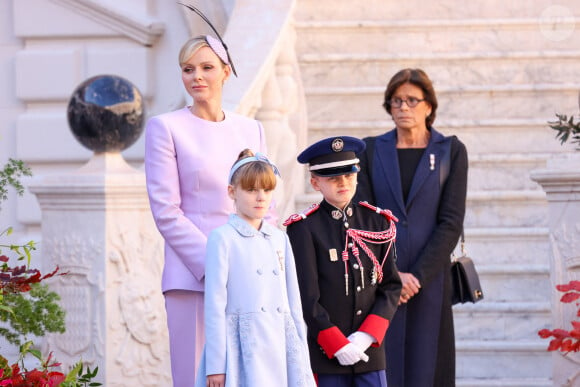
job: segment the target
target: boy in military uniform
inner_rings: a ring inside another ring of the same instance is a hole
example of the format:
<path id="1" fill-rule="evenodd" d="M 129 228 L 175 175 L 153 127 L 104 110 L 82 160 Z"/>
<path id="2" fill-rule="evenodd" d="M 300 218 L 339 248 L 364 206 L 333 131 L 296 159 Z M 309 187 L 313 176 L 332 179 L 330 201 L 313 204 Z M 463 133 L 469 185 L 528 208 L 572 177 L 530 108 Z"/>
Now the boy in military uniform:
<path id="1" fill-rule="evenodd" d="M 396 233 L 395 223 L 396 219 L 389 210 L 381 210 L 365 202 L 357 203 L 351 202 L 356 190 L 357 174 L 360 170 L 356 154 L 364 151 L 365 143 L 355 137 L 342 136 L 322 140 L 310 146 L 298 156 L 298 162 L 309 165 L 311 186 L 322 193 L 323 200 L 303 213 L 291 216 L 285 223 L 295 257 L 304 315 L 308 328 L 308 341 L 312 368 L 317 378 L 319 387 L 366 387 L 386 386 L 386 363 L 383 340 L 390 321 L 396 311 L 402 286 L 395 263 L 394 244 Z"/>

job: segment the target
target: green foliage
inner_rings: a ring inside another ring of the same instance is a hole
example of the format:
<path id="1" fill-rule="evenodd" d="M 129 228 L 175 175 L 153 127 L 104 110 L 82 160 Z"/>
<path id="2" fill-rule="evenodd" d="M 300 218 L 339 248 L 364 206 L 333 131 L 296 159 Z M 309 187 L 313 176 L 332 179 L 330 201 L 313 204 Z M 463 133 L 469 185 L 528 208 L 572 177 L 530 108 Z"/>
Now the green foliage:
<path id="1" fill-rule="evenodd" d="M 93 371 L 88 367 L 84 373 L 82 362 L 77 363 L 67 375 L 55 369 L 61 365 L 61 364 L 53 360 L 53 353 L 51 352 L 46 359 L 42 357 L 41 352 L 34 348 L 32 341 L 28 341 L 19 347 L 20 352 L 18 361 L 11 365 L 6 358 L 0 355 L 0 386 L 27 387 L 95 387 L 103 385 L 97 382 L 91 382 L 98 372 L 98 366 Z M 40 366 L 31 370 L 27 369 L 24 360 L 29 355 L 40 361 Z"/>
<path id="2" fill-rule="evenodd" d="M 0 244 L 0 323 L 0 336 L 4 337 L 8 342 L 19 346 L 19 357 L 16 363 L 10 364 L 6 358 L 0 355 L 0 386 L 10 386 L 97 387 L 103 384 L 91 380 L 97 376 L 98 366 L 92 371 L 88 366 L 85 371 L 80 360 L 67 375 L 54 369 L 62 365 L 52 360 L 52 352 L 45 360 L 39 350 L 35 348 L 32 341 L 27 341 L 27 334 L 41 337 L 48 333 L 65 333 L 65 313 L 58 303 L 60 299 L 57 293 L 50 291 L 47 285 L 39 282 L 58 274 L 58 267 L 51 273 L 42 275 L 39 270 L 30 268 L 31 252 L 36 250 L 35 242 L 31 241 L 23 245 Z M 18 195 L 23 195 L 24 189 L 19 179 L 23 176 L 32 176 L 31 171 L 22 161 L 10 159 L 0 172 L 0 203 L 7 199 L 8 186 L 14 187 Z M 29 355 L 41 361 L 40 366 L 31 370 L 26 369 L 24 359 Z M 15 267 L 8 264 L 10 258 L 3 254 L 3 248 L 20 262 L 27 262 Z M 10 226 L 0 233 L 0 237 L 8 236 L 13 232 Z"/>
<path id="3" fill-rule="evenodd" d="M 65 313 L 58 303 L 60 297 L 54 292 L 50 291 L 47 285 L 40 284 L 36 283 L 31 285 L 31 290 L 27 293 L 13 293 L 9 292 L 4 294 L 4 305 L 12 310 L 10 312 L 0 309 L 0 321 L 4 322 L 8 322 L 9 328 L 4 325 L 0 327 L 0 336 L 2 336 L 10 343 L 16 345 L 21 345 L 28 335 L 32 334 L 39 337 L 44 336 L 47 332 L 56 333 L 65 333 Z"/>
<path id="4" fill-rule="evenodd" d="M 98 372 L 98 366 L 92 372 L 89 366 L 86 370 L 87 371 L 83 372 L 83 363 L 79 361 L 68 374 L 65 380 L 61 385 L 63 387 L 95 387 L 103 385 L 97 382 L 92 382 L 92 379 L 95 378 Z"/>
<path id="5" fill-rule="evenodd" d="M 0 243 L 0 255 L 3 248 L 8 249 L 15 254 L 18 261 L 26 260 L 26 265 L 30 267 L 31 257 L 31 251 L 36 250 L 36 244 L 34 241 L 30 241 L 23 245 L 18 245 L 12 244 L 8 245 Z M 9 227 L 1 232 L 0 237 L 5 236 L 11 235 L 13 231 L 13 227 Z M 5 263 L 3 266 L 4 270 L 6 266 Z"/>
<path id="6" fill-rule="evenodd" d="M 32 176 L 31 170 L 26 166 L 23 161 L 19 160 L 15 160 L 10 158 L 7 164 L 3 168 L 0 172 L 0 202 L 7 199 L 7 187 L 11 186 L 17 191 L 18 195 L 22 195 L 24 188 L 21 183 L 19 179 L 23 176 Z"/>
<path id="7" fill-rule="evenodd" d="M 580 122 L 574 122 L 574 117 L 573 115 L 569 117 L 569 119 L 567 115 L 560 114 L 556 114 L 558 121 L 549 121 L 548 123 L 551 128 L 557 131 L 556 138 L 560 140 L 561 144 L 563 144 L 569 140 L 571 143 L 580 144 Z M 580 151 L 580 146 L 576 148 Z"/>

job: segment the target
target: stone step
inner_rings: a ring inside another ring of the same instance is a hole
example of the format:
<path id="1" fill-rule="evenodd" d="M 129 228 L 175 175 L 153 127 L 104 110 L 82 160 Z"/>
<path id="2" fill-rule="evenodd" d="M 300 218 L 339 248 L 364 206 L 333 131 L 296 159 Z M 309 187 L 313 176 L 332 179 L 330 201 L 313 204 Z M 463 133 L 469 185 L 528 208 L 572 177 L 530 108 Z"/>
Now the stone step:
<path id="1" fill-rule="evenodd" d="M 475 51 L 505 52 L 516 48 L 523 51 L 564 50 L 569 49 L 571 41 L 580 39 L 580 31 L 573 26 L 580 21 L 580 18 L 571 17 L 562 30 L 545 29 L 537 17 L 525 18 L 507 18 L 497 19 L 488 17 L 484 19 L 479 18 L 456 20 L 442 18 L 435 20 L 378 20 L 360 19 L 321 21 L 297 21 L 296 26 L 299 36 L 307 36 L 309 39 L 297 39 L 297 52 L 315 52 L 328 54 L 341 53 L 348 47 L 348 52 L 355 54 L 373 52 L 392 52 L 399 53 L 428 51 L 437 53 Z"/>
<path id="2" fill-rule="evenodd" d="M 539 338 L 537 332 L 541 329 L 551 327 L 550 302 L 512 302 L 508 303 L 488 301 L 487 297 L 476 304 L 461 304 L 453 306 L 454 314 L 455 337 L 457 341 L 478 339 L 483 340 L 535 340 Z M 549 342 L 545 340 L 546 347 Z"/>
<path id="3" fill-rule="evenodd" d="M 439 115 L 435 124 L 436 129 L 447 135 L 456 134 L 466 146 L 471 160 L 473 156 L 480 154 L 488 155 L 493 154 L 520 153 L 524 150 L 529 154 L 540 154 L 566 152 L 569 147 L 563 146 L 555 138 L 556 132 L 547 126 L 547 121 L 556 116 L 551 112 L 546 120 L 542 119 L 497 119 L 493 118 L 477 119 L 452 119 Z M 310 143 L 332 135 L 349 135 L 361 138 L 368 136 L 379 135 L 394 128 L 393 122 L 383 110 L 383 117 L 375 120 L 355 120 L 351 119 L 323 121 L 313 120 L 309 121 L 309 139 Z"/>
<path id="4" fill-rule="evenodd" d="M 519 379 L 502 378 L 500 379 L 470 379 L 468 378 L 456 380 L 456 387 L 553 387 L 553 383 L 550 379 L 542 378 L 527 378 L 523 377 Z"/>
<path id="5" fill-rule="evenodd" d="M 530 178 L 530 173 L 534 170 L 545 168 L 549 154 L 510 153 L 510 154 L 469 154 L 469 164 L 468 191 L 507 190 L 541 190 L 540 186 Z"/>
<path id="6" fill-rule="evenodd" d="M 548 127 L 547 121 L 534 120 L 534 121 L 511 119 L 500 120 L 492 119 L 490 120 L 481 120 L 478 125 L 477 121 L 467 121 L 473 124 L 463 125 L 461 121 L 443 121 L 442 133 L 451 134 L 456 134 L 464 143 L 471 155 L 480 154 L 494 155 L 500 153 L 519 153 L 523 150 L 529 154 L 543 155 L 547 153 L 569 152 L 569 146 L 562 146 L 555 137 L 556 131 Z M 546 114 L 548 120 L 553 120 L 554 114 Z"/>
<path id="7" fill-rule="evenodd" d="M 414 53 L 381 51 L 380 52 L 353 54 L 349 53 L 334 54 L 304 53 L 299 58 L 302 79 L 305 85 L 346 86 L 368 87 L 379 86 L 385 88 L 389 78 L 402 68 L 420 68 L 426 71 L 436 86 L 459 87 L 471 85 L 554 83 L 566 83 L 573 79 L 580 79 L 580 66 L 576 66 L 580 59 L 580 51 L 551 51 L 531 52 L 521 51 L 499 52 L 472 52 L 435 53 L 428 51 Z"/>
<path id="8" fill-rule="evenodd" d="M 439 0 L 435 2 L 426 2 L 422 0 L 407 0 L 403 6 L 396 2 L 387 2 L 383 0 L 367 0 L 355 3 L 346 1 L 326 0 L 297 0 L 295 19 L 299 21 L 358 20 L 365 20 L 369 19 L 394 21 L 423 19 L 437 23 L 438 17 L 461 20 L 468 18 L 517 18 L 526 17 L 535 18 L 538 24 L 542 17 L 546 18 L 553 14 L 567 16 L 577 9 L 577 0 L 559 0 L 556 8 L 550 6 L 551 4 L 545 0 L 514 1 L 492 0 L 459 3 L 455 0 Z"/>
<path id="9" fill-rule="evenodd" d="M 550 299 L 553 291 L 550 279 L 550 273 L 548 264 L 532 264 L 524 266 L 520 265 L 487 265 L 481 264 L 481 259 L 473 258 L 477 271 L 478 271 L 483 292 L 485 298 L 480 303 L 489 301 L 494 303 L 529 302 L 544 302 Z"/>
<path id="10" fill-rule="evenodd" d="M 467 255 L 472 257 L 478 266 L 491 265 L 518 265 L 525 267 L 530 265 L 543 264 L 548 262 L 548 258 L 551 253 L 549 245 L 549 232 L 547 227 L 490 227 L 486 228 L 466 228 L 465 233 L 465 243 Z"/>
<path id="11" fill-rule="evenodd" d="M 541 379 L 551 374 L 552 363 L 551 359 L 552 353 L 546 350 L 547 345 L 539 340 L 529 341 L 497 340 L 482 340 L 460 341 L 456 343 L 457 359 L 457 376 L 463 379 L 467 378 L 480 379 L 515 379 L 524 378 Z"/>
<path id="12" fill-rule="evenodd" d="M 541 227 L 547 225 L 547 203 L 544 192 L 539 190 L 503 191 L 482 191 L 468 192 L 467 199 L 466 213 L 464 224 L 465 228 L 478 227 Z"/>
<path id="13" fill-rule="evenodd" d="M 445 87 L 437 87 L 439 105 L 437 116 L 450 120 L 457 119 L 485 120 L 494 117 L 523 120 L 533 117 L 543 116 L 553 120 L 555 112 L 577 112 L 579 83 L 568 84 L 490 85 L 459 88 Z M 325 122 L 391 120 L 382 106 L 384 87 L 316 87 L 305 85 L 309 120 Z"/>

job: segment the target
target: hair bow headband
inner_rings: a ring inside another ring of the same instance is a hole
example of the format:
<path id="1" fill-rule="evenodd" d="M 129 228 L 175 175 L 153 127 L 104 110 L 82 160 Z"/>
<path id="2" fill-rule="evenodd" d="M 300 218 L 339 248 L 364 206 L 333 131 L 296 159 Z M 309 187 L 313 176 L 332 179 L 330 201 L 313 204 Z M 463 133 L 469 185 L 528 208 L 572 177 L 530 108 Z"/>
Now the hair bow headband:
<path id="1" fill-rule="evenodd" d="M 216 35 L 218 39 L 216 39 L 209 35 L 205 36 L 207 42 L 210 47 L 223 62 L 231 67 L 233 73 L 237 78 L 237 74 L 233 63 L 229 54 L 227 46 L 220 35 L 216 29 L 209 20 L 200 10 L 193 6 L 181 3 L 179 3 L 194 12 L 198 15 L 206 22 Z"/>
<path id="2" fill-rule="evenodd" d="M 232 184 L 232 178 L 236 171 L 242 166 L 251 162 L 263 162 L 271 166 L 273 170 L 275 175 L 281 177 L 280 173 L 277 167 L 263 154 L 258 152 L 255 156 L 247 157 L 242 159 L 235 163 L 231 169 L 228 179 L 228 184 Z"/>

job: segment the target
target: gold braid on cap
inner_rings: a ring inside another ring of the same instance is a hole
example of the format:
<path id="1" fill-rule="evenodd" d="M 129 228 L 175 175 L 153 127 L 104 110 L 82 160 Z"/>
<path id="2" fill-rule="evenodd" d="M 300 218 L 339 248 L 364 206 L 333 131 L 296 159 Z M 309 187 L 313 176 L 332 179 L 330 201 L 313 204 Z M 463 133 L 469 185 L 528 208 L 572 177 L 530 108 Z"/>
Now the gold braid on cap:
<path id="1" fill-rule="evenodd" d="M 208 44 L 220 59 L 225 63 L 231 67 L 233 73 L 237 78 L 237 74 L 233 63 L 230 56 L 227 46 L 220 35 L 216 29 L 205 15 L 197 8 L 193 6 L 182 3 L 179 3 L 194 12 L 202 18 L 208 25 L 213 31 L 217 37 L 222 47 L 223 45 L 223 50 L 218 45 L 216 48 L 216 41 L 211 36 L 207 35 L 206 40 Z"/>

